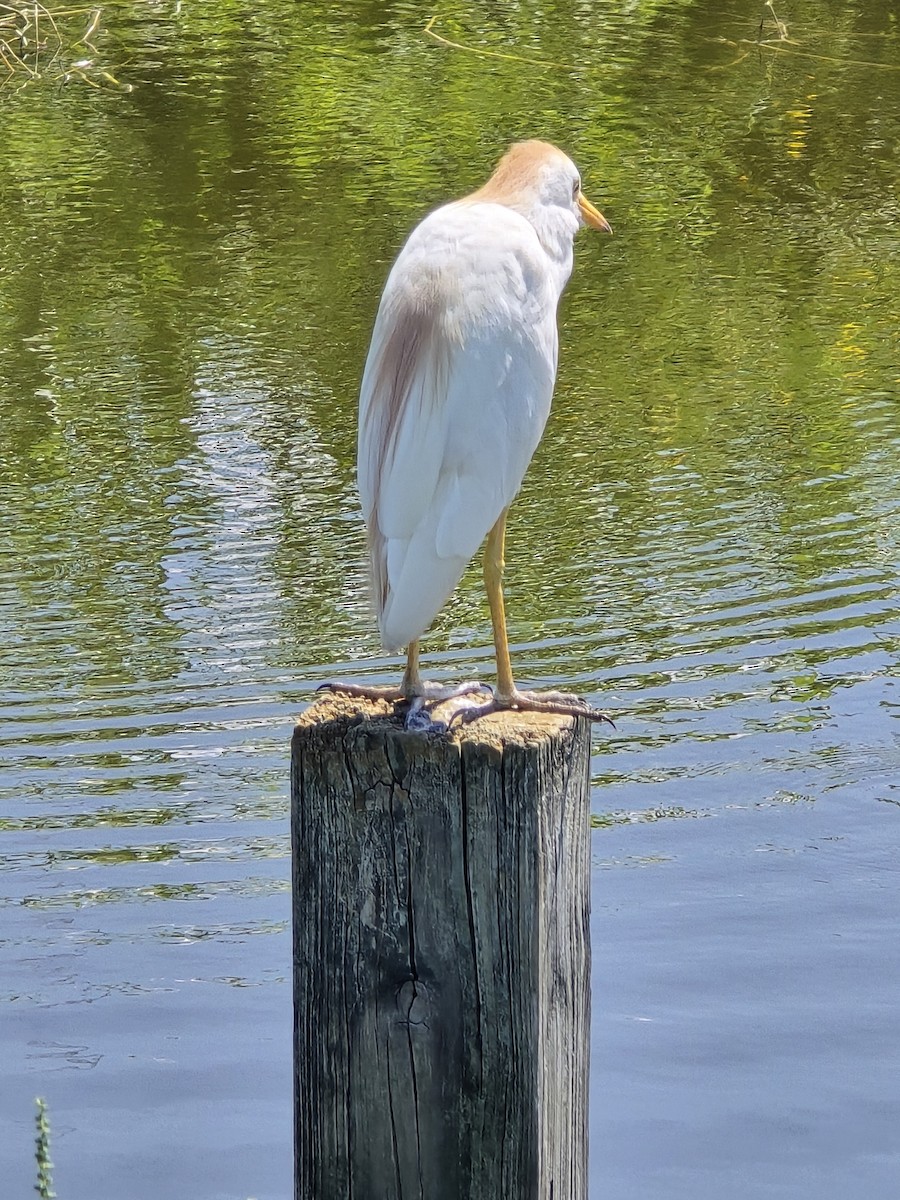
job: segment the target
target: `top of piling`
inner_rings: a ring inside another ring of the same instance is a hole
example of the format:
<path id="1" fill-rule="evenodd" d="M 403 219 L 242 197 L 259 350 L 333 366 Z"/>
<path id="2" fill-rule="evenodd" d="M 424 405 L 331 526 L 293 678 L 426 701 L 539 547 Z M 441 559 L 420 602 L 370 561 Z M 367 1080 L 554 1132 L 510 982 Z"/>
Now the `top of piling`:
<path id="1" fill-rule="evenodd" d="M 568 715 L 507 710 L 486 715 L 466 724 L 458 721 L 450 731 L 408 731 L 408 736 L 443 739 L 452 744 L 488 745 L 499 749 L 510 744 L 529 745 L 556 738 L 571 731 L 575 719 Z M 322 692 L 298 718 L 297 730 L 332 723 L 344 725 L 369 724 L 383 729 L 387 726 L 404 732 L 403 716 L 390 701 L 360 698 L 334 692 Z"/>

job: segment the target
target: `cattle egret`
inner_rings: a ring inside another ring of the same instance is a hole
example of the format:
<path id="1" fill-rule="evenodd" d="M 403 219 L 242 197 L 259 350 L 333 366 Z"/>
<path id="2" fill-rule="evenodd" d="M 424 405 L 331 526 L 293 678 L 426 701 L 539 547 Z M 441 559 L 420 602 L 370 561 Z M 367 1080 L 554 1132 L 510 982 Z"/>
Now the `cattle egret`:
<path id="1" fill-rule="evenodd" d="M 580 225 L 611 233 L 607 220 L 584 196 L 577 167 L 562 151 L 543 141 L 529 140 L 510 147 L 485 185 L 470 195 L 432 211 L 412 232 L 390 271 L 380 302 L 361 386 L 358 446 L 358 483 L 367 530 L 374 599 L 381 638 L 387 651 L 407 650 L 407 666 L 399 688 L 375 688 L 346 684 L 329 685 L 355 695 L 407 701 L 407 725 L 421 728 L 433 724 L 427 709 L 453 696 L 476 691 L 483 685 L 465 684 L 449 689 L 422 681 L 418 663 L 419 643 L 485 538 L 484 577 L 492 620 L 498 674 L 493 699 L 465 702 L 463 720 L 499 709 L 519 709 L 607 718 L 569 694 L 519 692 L 513 681 L 501 588 L 506 517 L 545 427 L 550 408 L 558 360 L 557 306 L 573 266 L 573 242 Z"/>

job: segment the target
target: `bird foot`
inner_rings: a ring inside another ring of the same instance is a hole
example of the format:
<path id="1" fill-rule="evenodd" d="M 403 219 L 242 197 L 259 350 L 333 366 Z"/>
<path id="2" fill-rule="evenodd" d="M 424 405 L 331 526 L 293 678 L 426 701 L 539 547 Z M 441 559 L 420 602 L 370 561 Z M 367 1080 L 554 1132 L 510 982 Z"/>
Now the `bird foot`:
<path id="1" fill-rule="evenodd" d="M 407 695 L 400 686 L 369 686 L 336 682 L 324 684 L 319 690 L 325 690 L 360 698 L 385 701 L 400 706 L 405 706 L 404 727 L 408 730 L 422 732 L 445 732 L 455 718 L 458 708 L 451 704 L 446 719 L 436 719 L 433 715 L 437 709 L 447 703 L 478 692 L 491 691 L 488 686 L 478 681 L 466 681 L 457 685 L 448 686 L 429 681 L 420 681 L 413 695 Z"/>
<path id="2" fill-rule="evenodd" d="M 486 704 L 467 703 L 456 707 L 450 719 L 450 726 L 457 721 L 467 724 L 493 712 L 514 711 L 546 713 L 586 718 L 593 722 L 606 722 L 615 728 L 614 723 L 608 714 L 593 708 L 575 694 L 553 691 L 540 693 L 520 691 L 516 688 L 509 696 L 500 696 L 496 692 Z"/>

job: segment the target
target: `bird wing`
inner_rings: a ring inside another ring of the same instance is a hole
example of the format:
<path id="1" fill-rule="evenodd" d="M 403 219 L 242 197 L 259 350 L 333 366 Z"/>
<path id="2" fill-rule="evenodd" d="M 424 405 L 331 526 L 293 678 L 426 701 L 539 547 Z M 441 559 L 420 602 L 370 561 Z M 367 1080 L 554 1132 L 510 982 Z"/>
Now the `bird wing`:
<path id="1" fill-rule="evenodd" d="M 383 641 L 390 649 L 408 645 L 428 628 L 492 525 L 516 495 L 547 420 L 555 377 L 557 352 L 556 311 L 559 289 L 531 225 L 503 205 L 458 202 L 433 212 L 412 234 L 392 270 L 381 301 L 361 387 L 358 466 L 360 495 L 368 530 L 375 599 Z"/>

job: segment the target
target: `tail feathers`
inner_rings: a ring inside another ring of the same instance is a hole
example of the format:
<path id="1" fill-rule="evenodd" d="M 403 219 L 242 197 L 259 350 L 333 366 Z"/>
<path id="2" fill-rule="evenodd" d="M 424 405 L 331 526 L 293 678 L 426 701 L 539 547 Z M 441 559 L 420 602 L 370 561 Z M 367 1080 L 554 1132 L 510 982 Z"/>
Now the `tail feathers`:
<path id="1" fill-rule="evenodd" d="M 422 636 L 430 626 L 459 581 L 467 565 L 468 556 L 439 557 L 434 551 L 434 530 L 420 530 L 410 539 L 385 539 L 382 561 L 386 569 L 380 574 L 386 585 L 375 595 L 380 633 L 386 650 L 393 652 L 404 648 Z"/>

